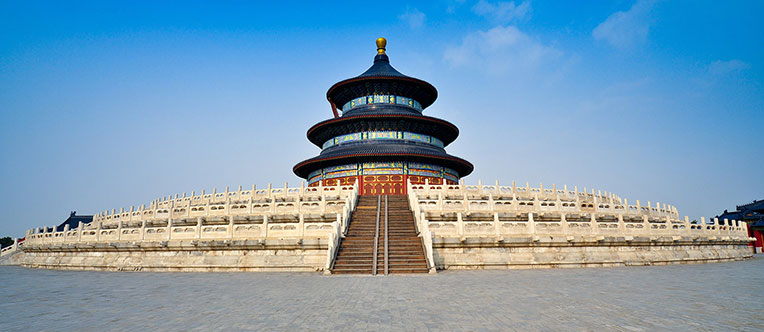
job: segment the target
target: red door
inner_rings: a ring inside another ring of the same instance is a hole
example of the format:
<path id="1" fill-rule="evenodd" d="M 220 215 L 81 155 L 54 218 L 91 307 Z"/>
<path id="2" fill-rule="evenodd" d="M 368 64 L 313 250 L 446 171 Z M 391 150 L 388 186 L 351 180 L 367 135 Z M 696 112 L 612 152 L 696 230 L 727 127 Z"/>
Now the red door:
<path id="1" fill-rule="evenodd" d="M 361 195 L 402 195 L 406 194 L 405 177 L 404 175 L 365 175 L 361 177 Z"/>

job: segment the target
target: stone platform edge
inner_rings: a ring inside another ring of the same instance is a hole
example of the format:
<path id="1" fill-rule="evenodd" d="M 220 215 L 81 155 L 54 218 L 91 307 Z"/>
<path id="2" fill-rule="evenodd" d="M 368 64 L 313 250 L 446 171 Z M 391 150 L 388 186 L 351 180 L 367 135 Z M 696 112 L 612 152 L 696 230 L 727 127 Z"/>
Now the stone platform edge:
<path id="1" fill-rule="evenodd" d="M 183 272 L 221 272 L 244 271 L 316 272 L 324 269 L 328 247 L 327 238 L 306 238 L 302 239 L 220 240 L 209 240 L 137 242 L 91 243 L 57 244 L 30 246 L 24 247 L 23 252 L 17 253 L 22 257 L 16 257 L 4 265 L 18 265 L 31 268 L 70 270 L 123 271 Z"/>
<path id="2" fill-rule="evenodd" d="M 603 237 L 568 241 L 568 237 L 557 238 L 549 237 L 536 238 L 532 237 L 502 238 L 437 238 L 433 238 L 433 256 L 437 270 L 511 269 L 594 267 L 639 266 L 722 262 L 746 260 L 753 257 L 753 253 L 744 241 L 730 240 L 726 241 L 689 239 L 659 238 L 635 238 L 627 241 L 622 237 Z"/>

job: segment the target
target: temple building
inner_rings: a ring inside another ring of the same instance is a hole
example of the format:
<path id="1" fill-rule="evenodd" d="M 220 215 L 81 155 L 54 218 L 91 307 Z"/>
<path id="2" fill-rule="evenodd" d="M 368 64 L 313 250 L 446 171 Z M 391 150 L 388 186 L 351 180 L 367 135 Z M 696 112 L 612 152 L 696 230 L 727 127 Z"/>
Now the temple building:
<path id="1" fill-rule="evenodd" d="M 748 226 L 749 236 L 756 239 L 752 244 L 754 251 L 761 253 L 763 252 L 764 240 L 764 199 L 760 200 L 755 200 L 750 203 L 736 206 L 736 210 L 731 212 L 726 210 L 720 215 L 715 218 L 719 219 L 738 220 L 746 222 Z"/>
<path id="2" fill-rule="evenodd" d="M 404 75 L 391 66 L 386 50 L 386 40 L 380 37 L 377 41 L 378 52 L 371 67 L 359 76 L 341 81 L 333 85 L 327 92 L 327 98 L 333 110 L 334 118 L 320 122 L 309 129 L 307 135 L 310 141 L 322 149 L 318 156 L 298 163 L 293 169 L 295 174 L 307 180 L 309 186 L 348 185 L 358 182 L 361 195 L 406 194 L 406 183 L 423 184 L 427 181 L 434 184 L 456 184 L 460 178 L 472 173 L 473 165 L 466 160 L 447 154 L 444 148 L 454 141 L 460 132 L 456 126 L 444 120 L 423 115 L 423 110 L 434 103 L 437 97 L 437 90 L 428 82 Z"/>

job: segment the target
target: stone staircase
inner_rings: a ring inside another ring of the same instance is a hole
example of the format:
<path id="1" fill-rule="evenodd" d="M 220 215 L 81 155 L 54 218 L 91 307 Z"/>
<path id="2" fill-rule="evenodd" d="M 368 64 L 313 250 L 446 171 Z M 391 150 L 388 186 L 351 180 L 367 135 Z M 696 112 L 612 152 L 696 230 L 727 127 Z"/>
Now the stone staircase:
<path id="1" fill-rule="evenodd" d="M 385 265 L 387 261 L 387 272 L 392 274 L 407 273 L 427 273 L 428 271 L 421 240 L 417 235 L 412 212 L 409 207 L 407 196 L 403 195 L 391 195 L 387 196 L 361 196 L 354 212 L 349 226 L 347 235 L 342 241 L 332 270 L 333 274 L 374 274 L 375 235 L 378 236 L 376 251 L 377 257 L 376 274 L 385 274 Z M 387 257 L 385 257 L 385 237 L 387 231 Z M 377 225 L 378 201 L 379 203 L 379 230 Z M 387 225 L 385 225 L 385 215 L 387 211 Z"/>

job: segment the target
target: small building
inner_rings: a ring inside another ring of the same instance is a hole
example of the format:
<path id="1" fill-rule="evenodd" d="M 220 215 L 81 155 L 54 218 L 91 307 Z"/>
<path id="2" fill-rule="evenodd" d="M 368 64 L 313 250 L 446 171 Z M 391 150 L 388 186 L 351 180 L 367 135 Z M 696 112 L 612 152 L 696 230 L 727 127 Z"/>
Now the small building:
<path id="1" fill-rule="evenodd" d="M 68 225 L 70 229 L 75 229 L 79 227 L 79 223 L 88 224 L 93 221 L 93 215 L 76 215 L 76 211 L 71 211 L 69 218 L 56 227 L 56 231 L 64 231 L 66 225 Z"/>
<path id="2" fill-rule="evenodd" d="M 730 212 L 726 210 L 720 215 L 716 217 L 722 220 L 727 219 L 730 220 L 740 220 L 744 221 L 748 224 L 749 236 L 756 238 L 756 241 L 752 244 L 755 252 L 762 253 L 764 245 L 764 199 L 760 200 L 755 200 L 752 202 L 747 204 L 736 206 L 736 211 Z"/>

